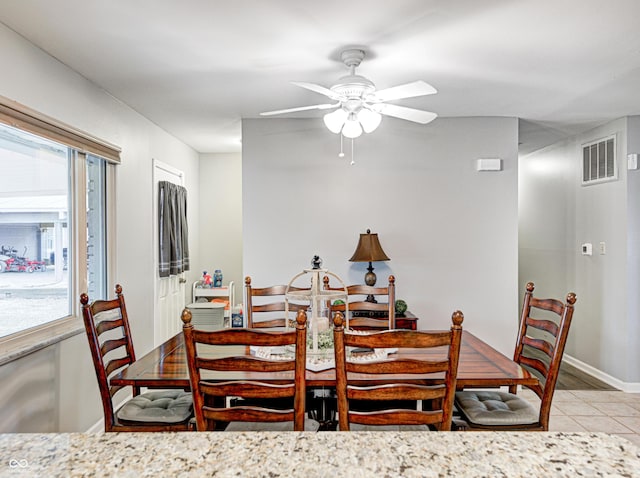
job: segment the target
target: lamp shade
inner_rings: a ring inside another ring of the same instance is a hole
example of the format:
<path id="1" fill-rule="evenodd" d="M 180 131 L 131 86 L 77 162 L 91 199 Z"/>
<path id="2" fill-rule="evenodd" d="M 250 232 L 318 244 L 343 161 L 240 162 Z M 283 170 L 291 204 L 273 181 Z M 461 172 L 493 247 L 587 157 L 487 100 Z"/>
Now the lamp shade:
<path id="1" fill-rule="evenodd" d="M 380 244 L 377 233 L 371 233 L 368 228 L 366 234 L 360 234 L 359 241 L 356 249 L 349 261 L 352 262 L 364 262 L 387 261 L 390 259 L 383 250 Z"/>

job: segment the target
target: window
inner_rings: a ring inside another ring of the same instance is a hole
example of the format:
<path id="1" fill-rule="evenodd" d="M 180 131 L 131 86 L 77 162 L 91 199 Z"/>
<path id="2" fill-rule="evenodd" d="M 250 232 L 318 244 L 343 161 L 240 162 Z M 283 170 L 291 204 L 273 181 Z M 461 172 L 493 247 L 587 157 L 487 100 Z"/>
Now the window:
<path id="1" fill-rule="evenodd" d="M 71 152 L 67 147 L 0 124 L 0 240 L 0 336 L 4 336 L 70 315 L 68 248 L 69 243 L 70 157 Z"/>
<path id="2" fill-rule="evenodd" d="M 103 142 L 94 142 L 93 138 L 22 107 L 5 103 L 0 96 L 0 343 L 35 336 L 32 332 L 62 324 L 79 315 L 79 293 L 87 291 L 91 300 L 107 297 L 109 264 L 108 247 L 110 231 L 110 203 L 115 164 L 119 161 L 119 150 Z M 46 338 L 51 339 L 51 331 L 47 329 Z"/>
<path id="3" fill-rule="evenodd" d="M 0 241 L 0 338 L 56 320 L 73 315 L 73 301 L 80 295 L 73 290 L 73 274 L 76 256 L 86 254 L 87 288 L 91 298 L 105 298 L 106 272 L 106 216 L 105 212 L 106 160 L 94 156 L 81 154 L 71 148 L 20 130 L 0 124 Z M 77 207 L 86 209 L 86 253 L 76 249 L 71 238 L 75 227 L 73 210 Z M 73 180 L 86 169 L 86 185 L 78 183 L 74 188 Z M 86 198 L 86 204 L 72 204 L 72 197 Z"/>
<path id="4" fill-rule="evenodd" d="M 583 170 L 582 183 L 583 185 L 613 180 L 617 179 L 616 156 L 616 147 L 615 136 L 606 138 L 582 145 L 583 155 Z"/>

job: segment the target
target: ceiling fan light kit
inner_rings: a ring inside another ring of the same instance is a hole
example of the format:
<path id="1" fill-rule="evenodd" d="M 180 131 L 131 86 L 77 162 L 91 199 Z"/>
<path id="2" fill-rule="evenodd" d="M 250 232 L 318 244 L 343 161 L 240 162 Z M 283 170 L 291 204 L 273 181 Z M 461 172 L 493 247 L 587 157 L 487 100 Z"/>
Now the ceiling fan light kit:
<path id="1" fill-rule="evenodd" d="M 336 134 L 340 133 L 349 114 L 344 110 L 340 108 L 332 112 L 325 115 L 323 119 L 325 124 L 330 131 Z"/>
<path id="2" fill-rule="evenodd" d="M 363 129 L 355 113 L 350 113 L 342 128 L 342 134 L 347 138 L 354 139 L 358 137 L 362 134 Z"/>
<path id="3" fill-rule="evenodd" d="M 362 108 L 358 114 L 358 118 L 360 122 L 365 133 L 370 133 L 376 129 L 380 125 L 382 118 L 381 114 L 370 110 L 366 108 Z"/>
<path id="4" fill-rule="evenodd" d="M 390 116 L 422 124 L 428 123 L 436 118 L 437 114 L 431 112 L 385 103 L 389 101 L 433 94 L 437 92 L 435 88 L 421 80 L 377 91 L 374 83 L 370 80 L 355 73 L 355 68 L 359 66 L 365 56 L 364 50 L 357 48 L 347 48 L 340 54 L 343 62 L 350 70 L 349 74 L 342 77 L 329 89 L 317 84 L 302 82 L 291 82 L 295 85 L 324 95 L 337 102 L 333 104 L 321 104 L 264 112 L 260 114 L 266 116 L 302 111 L 332 109 L 336 109 L 324 115 L 323 121 L 330 132 L 352 139 L 359 137 L 363 131 L 370 134 L 380 125 L 383 115 Z"/>

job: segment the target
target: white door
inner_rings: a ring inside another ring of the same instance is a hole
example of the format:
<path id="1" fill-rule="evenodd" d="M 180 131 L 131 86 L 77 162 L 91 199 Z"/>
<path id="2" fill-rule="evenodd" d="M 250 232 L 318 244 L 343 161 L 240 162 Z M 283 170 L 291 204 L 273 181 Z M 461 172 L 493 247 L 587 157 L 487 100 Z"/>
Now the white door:
<path id="1" fill-rule="evenodd" d="M 182 186 L 184 182 L 184 176 L 183 172 L 173 167 L 154 159 L 153 164 L 153 192 L 154 252 L 154 272 L 155 276 L 154 297 L 154 346 L 158 346 L 182 330 L 181 313 L 185 306 L 185 274 L 160 278 L 158 274 L 159 266 L 159 235 L 158 206 L 158 181 L 167 181 Z"/>

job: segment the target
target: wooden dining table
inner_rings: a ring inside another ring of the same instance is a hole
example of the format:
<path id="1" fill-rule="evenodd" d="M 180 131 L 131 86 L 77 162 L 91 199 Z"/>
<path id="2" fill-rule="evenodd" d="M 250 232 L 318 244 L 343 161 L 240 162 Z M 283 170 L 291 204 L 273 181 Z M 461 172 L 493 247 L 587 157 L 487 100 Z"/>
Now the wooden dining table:
<path id="1" fill-rule="evenodd" d="M 463 331 L 457 378 L 457 388 L 488 388 L 509 385 L 519 385 L 526 386 L 538 384 L 538 379 L 511 359 L 502 354 L 468 331 Z M 111 378 L 110 382 L 112 386 L 124 386 L 128 385 L 151 388 L 181 388 L 186 390 L 190 387 L 183 334 L 179 333 L 145 355 Z M 335 368 L 322 371 L 306 370 L 306 387 L 335 387 Z M 260 378 L 262 380 L 271 380 L 275 383 L 283 377 L 279 373 L 274 373 L 267 377 L 262 373 L 243 373 L 236 376 L 223 375 L 220 380 Z M 392 376 L 388 377 L 389 383 L 396 379 L 409 378 L 418 383 L 435 384 L 440 382 L 443 377 L 437 374 L 433 374 L 428 377 L 417 380 L 412 377 Z M 427 351 L 407 351 L 403 349 L 397 354 L 429 354 L 434 358 L 439 355 L 444 358 L 447 350 L 445 346 Z M 365 385 L 373 382 L 366 374 L 360 374 L 355 377 Z M 240 353 L 250 353 L 245 349 Z"/>

